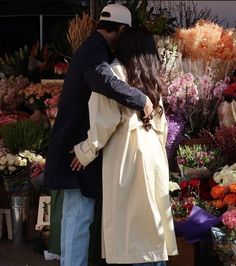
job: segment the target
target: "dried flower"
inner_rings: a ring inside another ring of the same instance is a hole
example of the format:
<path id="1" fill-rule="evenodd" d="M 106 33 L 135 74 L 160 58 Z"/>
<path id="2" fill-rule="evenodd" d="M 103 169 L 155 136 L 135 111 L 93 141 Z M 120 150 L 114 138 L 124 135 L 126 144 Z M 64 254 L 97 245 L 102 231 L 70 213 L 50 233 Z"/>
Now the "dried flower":
<path id="1" fill-rule="evenodd" d="M 234 39 L 232 30 L 226 30 L 222 27 L 217 24 L 210 21 L 203 20 L 199 20 L 194 27 L 187 29 L 177 29 L 175 36 L 176 40 L 179 44 L 181 51 L 185 57 L 190 57 L 194 60 L 201 58 L 205 61 L 209 61 L 216 58 L 225 61 L 236 60 L 236 45 Z"/>
<path id="2" fill-rule="evenodd" d="M 216 128 L 214 132 L 212 132 L 206 129 L 202 129 L 200 132 L 200 136 L 204 141 L 209 148 L 214 149 L 218 149 L 221 153 L 221 154 L 224 159 L 225 164 L 229 164 L 230 165 L 236 162 L 236 126 L 229 126 L 227 127 L 221 127 Z"/>

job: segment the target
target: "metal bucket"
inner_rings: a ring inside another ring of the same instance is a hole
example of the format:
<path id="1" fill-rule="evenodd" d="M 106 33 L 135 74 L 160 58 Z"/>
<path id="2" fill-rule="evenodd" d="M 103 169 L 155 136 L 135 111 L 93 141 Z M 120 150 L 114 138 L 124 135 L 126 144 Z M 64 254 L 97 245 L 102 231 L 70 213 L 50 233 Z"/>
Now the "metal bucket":
<path id="1" fill-rule="evenodd" d="M 26 242 L 27 241 L 27 237 L 29 222 L 30 201 L 30 197 L 28 196 L 11 196 L 11 208 L 12 214 L 13 234 L 13 240 L 15 244 L 21 244 Z"/>

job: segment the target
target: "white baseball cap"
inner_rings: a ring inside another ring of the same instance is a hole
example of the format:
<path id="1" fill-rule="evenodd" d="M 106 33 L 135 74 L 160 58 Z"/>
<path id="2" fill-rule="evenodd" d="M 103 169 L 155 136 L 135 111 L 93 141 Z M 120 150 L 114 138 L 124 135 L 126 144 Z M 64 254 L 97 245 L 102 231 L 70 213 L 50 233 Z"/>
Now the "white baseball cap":
<path id="1" fill-rule="evenodd" d="M 107 21 L 116 22 L 129 25 L 130 27 L 131 25 L 131 14 L 128 8 L 120 4 L 111 4 L 104 7 L 100 15 L 100 20 Z"/>

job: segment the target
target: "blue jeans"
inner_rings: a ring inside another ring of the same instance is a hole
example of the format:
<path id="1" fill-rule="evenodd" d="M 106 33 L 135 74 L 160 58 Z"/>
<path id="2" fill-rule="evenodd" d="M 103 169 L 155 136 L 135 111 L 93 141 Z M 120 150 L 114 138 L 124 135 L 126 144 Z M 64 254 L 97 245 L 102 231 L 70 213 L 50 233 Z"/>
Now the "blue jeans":
<path id="1" fill-rule="evenodd" d="M 61 266 L 84 266 L 88 265 L 88 254 L 90 234 L 89 229 L 90 224 L 93 222 L 95 200 L 91 198 L 88 198 L 82 195 L 80 189 L 69 189 L 64 191 L 64 196 L 62 213 L 61 234 Z"/>
<path id="2" fill-rule="evenodd" d="M 157 262 L 143 263 L 133 264 L 133 266 L 166 266 L 166 262 L 164 261 L 161 261 Z"/>

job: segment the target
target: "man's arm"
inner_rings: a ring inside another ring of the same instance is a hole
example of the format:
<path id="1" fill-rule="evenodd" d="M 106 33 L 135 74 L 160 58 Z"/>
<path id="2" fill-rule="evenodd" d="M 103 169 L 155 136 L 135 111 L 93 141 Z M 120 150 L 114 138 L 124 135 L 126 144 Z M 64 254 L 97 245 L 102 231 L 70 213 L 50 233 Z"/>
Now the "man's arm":
<path id="1" fill-rule="evenodd" d="M 104 95 L 109 98 L 111 98 L 124 105 L 130 108 L 135 109 L 140 111 L 144 111 L 146 116 L 150 115 L 153 109 L 152 104 L 150 100 L 146 95 L 136 88 L 130 86 L 125 82 L 119 79 L 113 74 L 111 69 L 108 63 L 107 55 L 107 51 L 102 47 L 96 45 L 90 49 L 91 53 L 89 54 L 85 64 L 83 74 L 84 78 L 89 85 L 92 90 L 96 92 Z"/>

